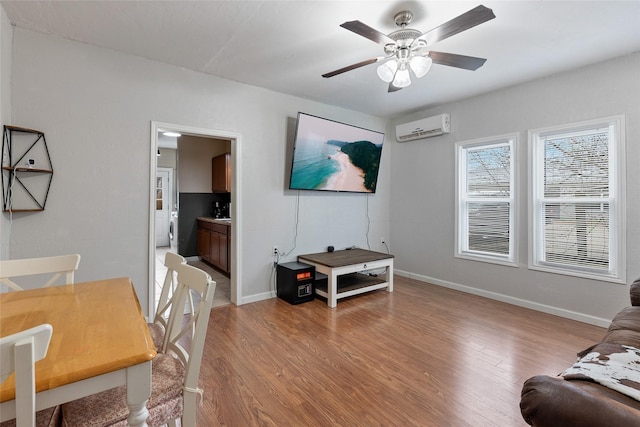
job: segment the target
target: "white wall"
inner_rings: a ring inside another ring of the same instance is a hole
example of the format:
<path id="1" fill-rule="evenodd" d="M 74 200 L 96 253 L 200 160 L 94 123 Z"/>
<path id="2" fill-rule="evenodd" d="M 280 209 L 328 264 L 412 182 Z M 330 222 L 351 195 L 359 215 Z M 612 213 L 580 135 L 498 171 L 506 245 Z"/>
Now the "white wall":
<path id="1" fill-rule="evenodd" d="M 388 128 L 389 139 L 394 136 L 395 124 L 446 112 L 451 114 L 452 134 L 403 144 L 392 143 L 391 241 L 397 268 L 409 276 L 593 323 L 605 325 L 623 307 L 629 305 L 628 286 L 595 280 L 588 280 L 527 269 L 527 130 L 621 114 L 626 114 L 627 226 L 627 283 L 640 276 L 640 175 L 638 165 L 640 153 L 640 53 L 624 57 L 417 113 L 393 121 Z M 456 142 L 504 134 L 518 131 L 520 139 L 517 149 L 519 173 L 519 180 L 518 268 L 508 267 L 454 258 L 455 158 L 454 146 Z"/>
<path id="2" fill-rule="evenodd" d="M 11 77 L 12 27 L 3 7 L 0 4 L 0 125 L 12 124 L 10 85 Z M 2 213 L 0 216 L 0 259 L 5 259 L 9 258 L 9 238 L 11 229 L 10 224 L 9 215 Z"/>
<path id="3" fill-rule="evenodd" d="M 184 135 L 179 138 L 178 143 L 178 155 L 180 167 L 178 169 L 179 192 L 184 193 L 211 193 L 212 175 L 212 166 L 211 159 L 215 156 L 226 152 L 230 152 L 230 142 L 221 140 Z"/>
<path id="4" fill-rule="evenodd" d="M 130 276 L 133 280 L 143 307 L 147 307 L 149 194 L 150 122 L 155 121 L 237 133 L 241 135 L 242 207 L 243 240 L 241 286 L 245 301 L 269 296 L 273 244 L 287 250 L 292 249 L 297 193 L 285 190 L 291 140 L 292 120 L 301 111 L 380 131 L 385 131 L 386 120 L 222 79 L 116 52 L 16 28 L 14 32 L 13 69 L 14 124 L 45 131 L 55 172 L 46 210 L 37 214 L 14 216 L 9 255 L 14 258 L 73 252 L 83 254 L 76 280 L 81 281 L 114 276 Z M 371 236 L 387 236 L 389 232 L 390 154 L 386 147 L 382 155 L 381 184 L 374 196 L 336 194 L 300 193 L 300 212 L 297 245 L 293 254 L 286 261 L 295 261 L 295 254 L 322 251 L 329 243 L 337 247 L 352 245 L 366 246 L 366 203 L 368 199 Z"/>

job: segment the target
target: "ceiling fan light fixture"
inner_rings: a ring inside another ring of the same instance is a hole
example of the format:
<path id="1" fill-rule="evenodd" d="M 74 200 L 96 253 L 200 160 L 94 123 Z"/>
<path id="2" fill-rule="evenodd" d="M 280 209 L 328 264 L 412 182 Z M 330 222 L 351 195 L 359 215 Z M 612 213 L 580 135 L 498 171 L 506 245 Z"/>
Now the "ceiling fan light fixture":
<path id="1" fill-rule="evenodd" d="M 398 66 L 396 59 L 392 59 L 378 66 L 377 71 L 379 78 L 385 82 L 389 83 L 393 80 L 397 70 Z"/>
<path id="2" fill-rule="evenodd" d="M 398 12 L 394 17 L 395 22 L 399 29 L 388 34 L 383 33 L 357 20 L 344 22 L 340 26 L 358 35 L 384 46 L 385 56 L 368 59 L 321 75 L 326 78 L 334 76 L 384 60 L 387 62 L 377 66 L 377 73 L 381 80 L 390 83 L 388 92 L 394 92 L 411 84 L 411 73 L 417 78 L 421 78 L 428 73 L 433 63 L 431 56 L 437 56 L 436 60 L 438 64 L 474 71 L 483 65 L 487 59 L 447 53 L 429 51 L 432 45 L 495 18 L 493 11 L 482 4 L 428 31 L 424 32 L 408 27 L 413 15 L 407 10 Z"/>
<path id="3" fill-rule="evenodd" d="M 432 59 L 428 57 L 422 56 L 413 56 L 410 61 L 410 67 L 413 72 L 417 78 L 421 78 L 428 73 L 432 65 Z"/>
<path id="4" fill-rule="evenodd" d="M 393 80 L 392 85 L 398 88 L 403 88 L 409 86 L 411 83 L 409 70 L 405 66 L 401 66 L 397 71 Z"/>

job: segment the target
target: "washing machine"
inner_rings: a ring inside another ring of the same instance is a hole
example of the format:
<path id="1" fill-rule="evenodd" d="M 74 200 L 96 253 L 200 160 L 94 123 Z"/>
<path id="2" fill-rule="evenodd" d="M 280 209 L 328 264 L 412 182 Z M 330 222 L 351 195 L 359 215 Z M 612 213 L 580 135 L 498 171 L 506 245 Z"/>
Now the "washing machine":
<path id="1" fill-rule="evenodd" d="M 169 234 L 170 246 L 172 252 L 178 253 L 178 212 L 174 210 L 171 215 L 169 230 Z"/>

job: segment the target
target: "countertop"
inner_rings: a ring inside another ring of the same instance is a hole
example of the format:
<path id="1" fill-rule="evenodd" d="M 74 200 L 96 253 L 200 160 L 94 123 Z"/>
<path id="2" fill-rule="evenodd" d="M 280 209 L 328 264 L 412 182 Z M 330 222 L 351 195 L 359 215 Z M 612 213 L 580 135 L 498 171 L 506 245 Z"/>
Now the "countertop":
<path id="1" fill-rule="evenodd" d="M 223 218 L 203 217 L 197 217 L 197 220 L 205 221 L 217 224 L 224 225 L 231 225 L 231 219 L 229 218 Z"/>

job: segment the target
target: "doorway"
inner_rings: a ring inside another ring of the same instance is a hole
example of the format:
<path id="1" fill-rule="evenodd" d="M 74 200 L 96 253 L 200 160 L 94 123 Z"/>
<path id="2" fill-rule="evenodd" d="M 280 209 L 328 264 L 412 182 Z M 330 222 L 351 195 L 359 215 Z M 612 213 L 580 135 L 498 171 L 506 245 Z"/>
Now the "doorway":
<path id="1" fill-rule="evenodd" d="M 169 247 L 171 243 L 171 217 L 173 210 L 172 194 L 173 180 L 173 168 L 157 167 L 156 171 L 156 196 L 155 211 L 156 247 Z"/>
<path id="2" fill-rule="evenodd" d="M 150 180 L 152 192 L 150 199 L 152 207 L 150 211 L 149 226 L 149 311 L 151 318 L 155 312 L 156 284 L 156 275 L 162 275 L 160 282 L 165 278 L 162 274 L 163 258 L 162 249 L 166 252 L 167 248 L 161 245 L 156 252 L 156 221 L 157 188 L 158 178 L 156 171 L 158 167 L 157 155 L 159 148 L 159 132 L 173 131 L 190 137 L 222 140 L 229 141 L 231 150 L 232 180 L 231 202 L 233 206 L 231 214 L 232 225 L 231 230 L 230 271 L 229 289 L 227 298 L 234 304 L 239 304 L 242 298 L 241 285 L 241 261 L 239 255 L 242 244 L 240 236 L 242 227 L 241 192 L 239 152 L 240 154 L 240 134 L 225 131 L 197 128 L 175 124 L 152 122 L 151 137 L 151 167 Z M 199 260 L 197 257 L 187 257 L 187 262 L 203 269 L 210 273 L 214 281 L 222 282 L 224 277 Z M 224 297 L 222 287 L 219 293 L 216 289 L 216 296 Z M 173 206 L 177 205 L 179 217 L 179 199 L 173 201 Z M 180 186 L 180 179 L 177 173 L 174 181 Z"/>

